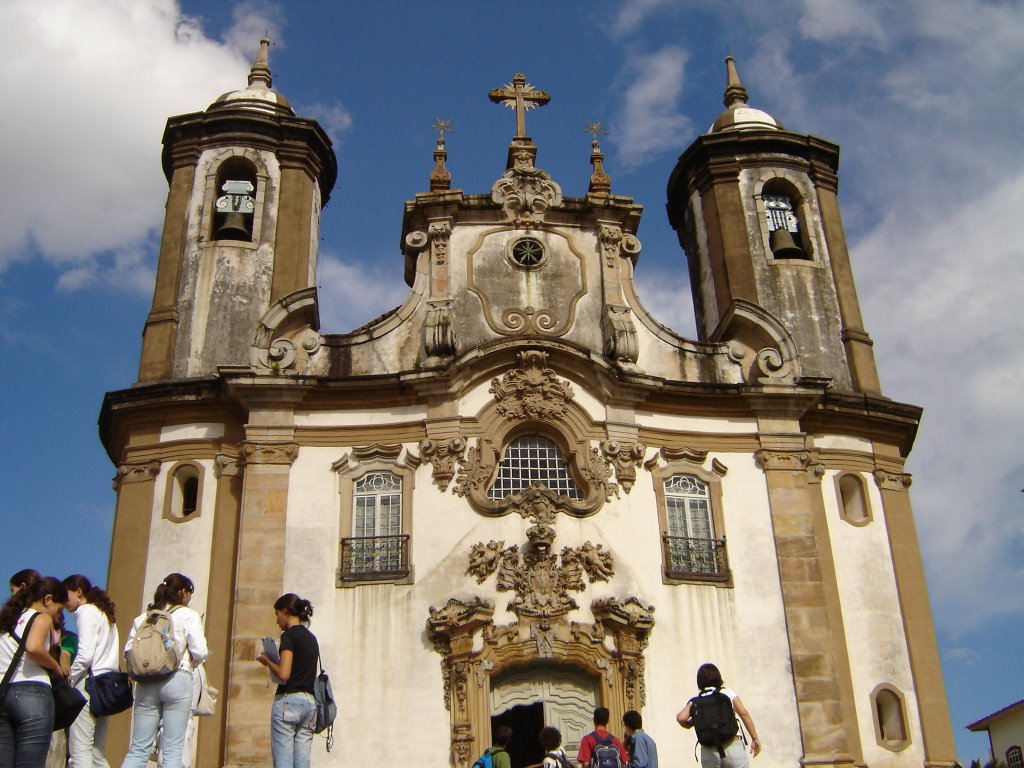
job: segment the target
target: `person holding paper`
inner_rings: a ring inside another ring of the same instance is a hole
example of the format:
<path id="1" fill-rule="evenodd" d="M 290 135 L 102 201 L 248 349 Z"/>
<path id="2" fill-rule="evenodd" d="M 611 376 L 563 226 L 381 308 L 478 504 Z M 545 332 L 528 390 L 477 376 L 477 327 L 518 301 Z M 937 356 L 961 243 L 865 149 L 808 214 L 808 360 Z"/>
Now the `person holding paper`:
<path id="1" fill-rule="evenodd" d="M 271 713 L 272 756 L 274 768 L 309 768 L 312 742 L 316 717 L 316 707 L 313 691 L 319 657 L 318 641 L 307 626 L 314 612 L 311 603 L 291 592 L 280 597 L 273 605 L 278 626 L 282 631 L 278 659 L 274 659 L 270 647 L 258 656 L 257 661 L 269 669 L 272 674 L 279 682 Z"/>

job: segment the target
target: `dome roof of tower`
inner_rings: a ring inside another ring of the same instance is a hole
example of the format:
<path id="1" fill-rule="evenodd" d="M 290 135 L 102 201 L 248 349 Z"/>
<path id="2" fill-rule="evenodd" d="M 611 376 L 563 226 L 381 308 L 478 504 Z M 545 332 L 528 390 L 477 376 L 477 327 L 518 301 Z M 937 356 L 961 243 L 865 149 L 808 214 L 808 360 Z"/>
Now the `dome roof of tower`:
<path id="1" fill-rule="evenodd" d="M 260 49 L 248 78 L 248 84 L 245 88 L 223 94 L 210 105 L 207 111 L 228 108 L 241 108 L 273 114 L 295 115 L 294 111 L 286 97 L 271 88 L 272 78 L 268 63 L 269 38 L 260 40 Z"/>
<path id="2" fill-rule="evenodd" d="M 727 108 L 715 120 L 708 132 L 713 133 L 731 130 L 764 129 L 780 130 L 784 128 L 783 124 L 765 111 L 748 106 L 748 93 L 739 78 L 733 57 L 729 56 L 726 58 L 727 74 L 727 82 L 723 102 Z"/>

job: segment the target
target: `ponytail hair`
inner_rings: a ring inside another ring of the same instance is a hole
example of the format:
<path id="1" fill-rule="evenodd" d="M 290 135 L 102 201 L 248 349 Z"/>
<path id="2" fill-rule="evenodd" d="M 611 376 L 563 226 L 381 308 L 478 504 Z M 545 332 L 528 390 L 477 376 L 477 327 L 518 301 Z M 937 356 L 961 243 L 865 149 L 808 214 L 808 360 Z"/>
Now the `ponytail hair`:
<path id="1" fill-rule="evenodd" d="M 30 586 L 42 576 L 36 569 L 28 568 L 17 572 L 10 577 L 9 583 L 12 588 L 22 589 Z"/>
<path id="2" fill-rule="evenodd" d="M 68 599 L 68 591 L 60 581 L 54 577 L 46 576 L 41 576 L 26 587 L 13 594 L 0 610 L 0 632 L 5 633 L 14 632 L 18 619 L 25 610 L 34 603 L 49 595 L 55 603 L 66 604 Z"/>
<path id="3" fill-rule="evenodd" d="M 289 615 L 297 617 L 303 623 L 308 623 L 313 615 L 313 608 L 309 600 L 304 599 L 293 593 L 288 593 L 278 598 L 274 605 L 274 609 L 283 611 Z"/>
<path id="4" fill-rule="evenodd" d="M 148 610 L 166 608 L 184 604 L 181 597 L 181 591 L 194 592 L 193 582 L 187 577 L 179 573 L 171 573 L 157 586 L 152 603 L 148 605 Z"/>
<path id="5" fill-rule="evenodd" d="M 95 605 L 107 618 L 110 624 L 114 624 L 116 620 L 115 615 L 115 604 L 104 590 L 97 586 L 93 586 L 88 578 L 81 574 L 74 574 L 63 579 L 63 585 L 70 591 L 81 590 L 87 603 Z"/>

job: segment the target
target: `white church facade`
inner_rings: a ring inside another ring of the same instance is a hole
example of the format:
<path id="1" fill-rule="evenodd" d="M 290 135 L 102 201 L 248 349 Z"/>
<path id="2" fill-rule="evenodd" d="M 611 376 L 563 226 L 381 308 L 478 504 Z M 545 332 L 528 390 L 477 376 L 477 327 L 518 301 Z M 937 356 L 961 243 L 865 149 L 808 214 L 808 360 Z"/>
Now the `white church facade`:
<path id="1" fill-rule="evenodd" d="M 793 131 L 751 106 L 730 58 L 723 115 L 682 153 L 669 179 L 668 212 L 688 261 L 700 338 L 683 339 L 645 311 L 633 280 L 641 206 L 612 190 L 596 139 L 588 194 L 572 198 L 539 166 L 524 114 L 549 98 L 519 75 L 489 95 L 516 110 L 506 172 L 481 194 L 452 189 L 442 132 L 429 189 L 405 204 L 401 235 L 409 297 L 401 307 L 346 335 L 321 330 L 315 282 L 319 215 L 335 184 L 336 158 L 325 132 L 272 89 L 265 41 L 246 87 L 166 124 L 163 161 L 170 188 L 152 308 L 145 325 L 138 381 L 104 399 L 100 433 L 118 471 L 109 589 L 128 621 L 168 572 L 183 572 L 198 586 L 191 606 L 206 615 L 210 681 L 224 692 L 217 716 L 200 721 L 197 766 L 270 766 L 269 713 L 273 690 L 255 657 L 261 636 L 276 633 L 271 604 L 284 592 L 297 592 L 316 607 L 312 626 L 341 702 L 333 752 L 317 742 L 316 766 L 408 762 L 430 765 L 468 768 L 501 722 L 514 726 L 513 768 L 540 762 L 539 727 L 557 725 L 573 753 L 597 705 L 610 708 L 615 733 L 626 710 L 639 709 L 668 766 L 690 762 L 695 738 L 674 723 L 702 662 L 714 661 L 752 712 L 764 747 L 757 765 L 952 766 L 955 753 L 904 465 L 914 440 L 921 410 L 883 396 L 860 313 L 837 200 L 838 146 Z"/>

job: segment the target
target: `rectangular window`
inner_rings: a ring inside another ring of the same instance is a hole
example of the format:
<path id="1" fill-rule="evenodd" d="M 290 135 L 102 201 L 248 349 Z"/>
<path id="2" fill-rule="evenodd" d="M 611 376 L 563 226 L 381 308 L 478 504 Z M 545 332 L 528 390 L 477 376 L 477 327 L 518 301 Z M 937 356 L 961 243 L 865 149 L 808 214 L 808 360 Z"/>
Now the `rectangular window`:
<path id="1" fill-rule="evenodd" d="M 352 537 L 342 539 L 341 579 L 391 579 L 408 574 L 408 536 L 402 533 L 402 479 L 391 472 L 375 472 L 365 475 L 354 483 Z"/>
<path id="2" fill-rule="evenodd" d="M 675 475 L 664 481 L 664 497 L 667 532 L 663 539 L 666 574 L 669 578 L 726 581 L 729 577 L 724 541 L 715 538 L 707 483 L 691 475 Z"/>

